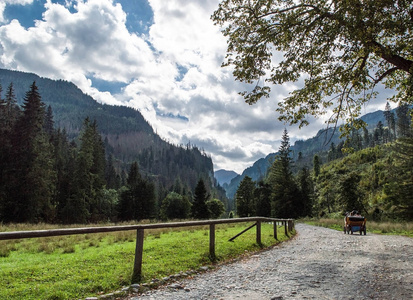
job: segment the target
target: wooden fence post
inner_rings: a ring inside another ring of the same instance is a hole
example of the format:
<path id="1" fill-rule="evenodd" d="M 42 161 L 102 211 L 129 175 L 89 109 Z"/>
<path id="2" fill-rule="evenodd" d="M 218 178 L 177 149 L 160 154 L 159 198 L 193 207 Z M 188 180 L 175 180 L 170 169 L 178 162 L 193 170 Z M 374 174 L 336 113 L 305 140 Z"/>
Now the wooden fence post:
<path id="1" fill-rule="evenodd" d="M 274 226 L 274 239 L 277 240 L 278 240 L 277 233 L 277 222 L 275 221 L 273 222 Z"/>
<path id="2" fill-rule="evenodd" d="M 293 224 L 292 220 L 288 220 L 288 229 L 290 233 L 293 229 Z"/>
<path id="3" fill-rule="evenodd" d="M 210 236 L 209 245 L 209 250 L 210 258 L 213 262 L 215 259 L 215 224 L 210 224 L 210 231 L 209 238 Z"/>
<path id="4" fill-rule="evenodd" d="M 287 221 L 283 221 L 284 225 L 285 232 L 285 236 L 289 237 L 288 232 L 288 227 L 287 229 L 288 226 Z"/>
<path id="5" fill-rule="evenodd" d="M 256 226 L 256 243 L 260 246 L 262 245 L 261 238 L 261 221 L 257 221 Z"/>
<path id="6" fill-rule="evenodd" d="M 137 231 L 137 235 L 135 253 L 135 257 L 133 273 L 132 278 L 132 283 L 137 283 L 141 281 L 142 277 L 142 261 L 143 253 L 144 233 L 144 229 L 138 229 Z"/>

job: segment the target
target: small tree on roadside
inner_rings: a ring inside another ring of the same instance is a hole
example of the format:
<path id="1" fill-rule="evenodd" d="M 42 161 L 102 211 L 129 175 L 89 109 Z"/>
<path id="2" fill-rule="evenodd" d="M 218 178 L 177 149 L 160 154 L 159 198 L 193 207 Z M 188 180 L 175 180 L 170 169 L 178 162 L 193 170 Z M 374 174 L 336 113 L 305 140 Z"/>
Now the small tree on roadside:
<path id="1" fill-rule="evenodd" d="M 209 212 L 210 218 L 216 219 L 220 217 L 225 211 L 225 208 L 223 202 L 218 199 L 211 199 L 206 202 L 207 207 Z"/>
<path id="2" fill-rule="evenodd" d="M 160 213 L 162 220 L 173 219 L 185 219 L 189 217 L 191 210 L 191 204 L 187 198 L 175 192 L 170 192 L 162 202 Z"/>

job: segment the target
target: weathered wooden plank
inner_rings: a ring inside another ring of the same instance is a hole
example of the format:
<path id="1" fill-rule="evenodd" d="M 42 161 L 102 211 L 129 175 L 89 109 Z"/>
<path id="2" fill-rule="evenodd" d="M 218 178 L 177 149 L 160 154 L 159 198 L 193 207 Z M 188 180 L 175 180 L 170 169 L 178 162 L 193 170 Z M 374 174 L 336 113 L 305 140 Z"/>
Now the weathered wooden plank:
<path id="1" fill-rule="evenodd" d="M 213 224 L 225 224 L 247 222 L 255 222 L 259 221 L 264 222 L 287 222 L 287 219 L 279 219 L 259 217 L 251 217 L 247 218 L 235 218 L 231 219 L 209 220 L 194 221 L 180 222 L 162 223 L 116 226 L 95 227 L 75 228 L 56 229 L 46 230 L 24 231 L 4 232 L 0 232 L 0 240 L 5 240 L 29 238 L 47 237 L 56 236 L 73 235 L 77 234 L 100 233 L 108 232 L 125 231 L 143 229 L 149 229 L 172 228 L 180 227 L 201 226 Z"/>
<path id="2" fill-rule="evenodd" d="M 254 224 L 245 229 L 241 232 L 230 239 L 228 240 L 231 241 L 232 241 L 236 238 L 252 228 L 258 224 L 256 223 L 254 223 Z"/>

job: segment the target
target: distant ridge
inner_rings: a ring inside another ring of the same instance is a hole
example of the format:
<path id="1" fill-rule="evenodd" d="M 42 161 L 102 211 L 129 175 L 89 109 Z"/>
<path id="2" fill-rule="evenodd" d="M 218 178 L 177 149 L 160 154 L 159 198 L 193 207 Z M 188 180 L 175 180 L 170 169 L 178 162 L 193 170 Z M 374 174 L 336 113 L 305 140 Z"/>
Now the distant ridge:
<path id="1" fill-rule="evenodd" d="M 221 169 L 221 170 L 216 171 L 215 170 L 214 175 L 218 183 L 222 186 L 224 186 L 224 184 L 229 184 L 231 180 L 232 179 L 238 175 L 236 172 L 232 171 L 225 170 Z"/>
<path id="2" fill-rule="evenodd" d="M 332 127 L 328 130 L 319 130 L 315 136 L 306 140 L 299 140 L 290 146 L 292 158 L 296 161 L 300 152 L 303 158 L 302 159 L 301 164 L 312 167 L 313 156 L 318 153 L 326 151 L 330 148 L 331 143 L 337 145 L 341 142 L 339 129 L 337 128 L 334 133 Z M 272 163 L 277 153 L 272 153 L 263 158 L 259 159 L 251 166 L 245 169 L 241 174 L 234 177 L 229 184 L 224 186 L 228 199 L 234 199 L 237 190 L 240 182 L 248 175 L 254 181 L 258 181 L 266 176 L 268 168 Z M 360 118 L 369 125 L 366 127 L 370 130 L 374 129 L 379 121 L 386 125 L 386 122 L 382 109 L 365 115 Z"/>

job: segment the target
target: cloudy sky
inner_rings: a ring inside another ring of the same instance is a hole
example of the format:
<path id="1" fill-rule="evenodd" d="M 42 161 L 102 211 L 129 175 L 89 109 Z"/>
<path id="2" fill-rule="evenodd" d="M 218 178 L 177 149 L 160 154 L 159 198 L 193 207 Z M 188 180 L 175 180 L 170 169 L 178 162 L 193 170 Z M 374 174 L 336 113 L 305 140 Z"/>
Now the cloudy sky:
<path id="1" fill-rule="evenodd" d="M 258 159 L 278 150 L 282 133 L 286 125 L 277 120 L 276 103 L 294 89 L 294 85 L 285 85 L 274 88 L 271 97 L 251 107 L 236 93 L 246 88 L 234 80 L 230 68 L 221 68 L 226 49 L 226 41 L 218 27 L 213 25 L 210 17 L 220 0 L 21 0 L 0 0 L 0 68 L 32 72 L 44 77 L 71 81 L 96 100 L 103 103 L 130 106 L 138 109 L 162 138 L 174 144 L 195 144 L 212 156 L 215 170 L 222 169 L 233 170 L 240 173 Z M 312 137 L 324 125 L 323 120 L 314 120 L 309 127 L 299 130 L 295 127 L 287 127 L 291 141 Z M 375 108 L 365 108 L 364 113 Z"/>

